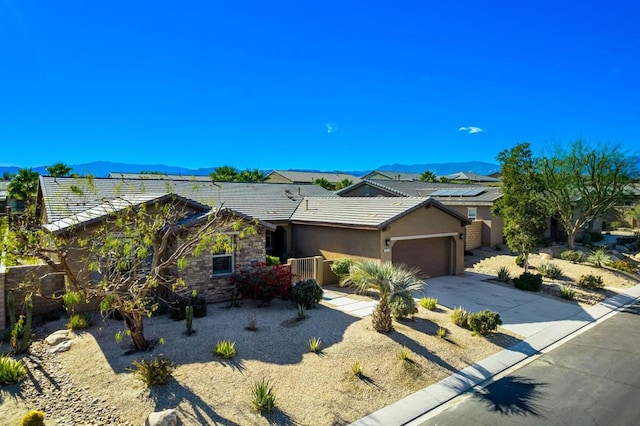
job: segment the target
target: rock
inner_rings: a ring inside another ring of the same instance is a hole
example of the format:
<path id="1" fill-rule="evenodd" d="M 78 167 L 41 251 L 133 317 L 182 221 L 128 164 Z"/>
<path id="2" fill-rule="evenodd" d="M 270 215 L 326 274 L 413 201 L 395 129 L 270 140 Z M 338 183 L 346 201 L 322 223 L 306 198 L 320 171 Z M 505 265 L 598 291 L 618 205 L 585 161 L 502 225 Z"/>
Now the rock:
<path id="1" fill-rule="evenodd" d="M 50 348 L 49 352 L 53 353 L 57 353 L 61 352 L 68 351 L 71 347 L 72 342 L 68 340 L 59 343 L 51 348 Z"/>
<path id="2" fill-rule="evenodd" d="M 539 253 L 542 259 L 546 260 L 550 260 L 554 258 L 554 253 L 552 249 L 550 248 L 541 248 L 540 250 L 539 248 Z"/>
<path id="3" fill-rule="evenodd" d="M 158 412 L 154 412 L 149 415 L 145 423 L 145 426 L 178 426 L 178 418 L 177 413 L 175 409 L 168 409 Z"/>
<path id="4" fill-rule="evenodd" d="M 624 245 L 616 245 L 615 250 L 621 253 L 629 253 L 629 249 Z"/>
<path id="5" fill-rule="evenodd" d="M 43 340 L 49 345 L 54 346 L 64 341 L 72 339 L 71 338 L 70 331 L 68 330 L 58 330 L 47 337 Z"/>

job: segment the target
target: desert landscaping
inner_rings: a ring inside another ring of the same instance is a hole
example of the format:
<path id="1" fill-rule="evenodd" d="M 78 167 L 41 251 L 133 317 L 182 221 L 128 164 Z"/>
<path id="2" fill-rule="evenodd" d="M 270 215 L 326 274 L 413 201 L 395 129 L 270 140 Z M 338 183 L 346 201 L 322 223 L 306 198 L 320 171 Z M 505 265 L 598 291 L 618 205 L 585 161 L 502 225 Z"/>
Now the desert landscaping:
<path id="1" fill-rule="evenodd" d="M 194 334 L 186 335 L 184 321 L 174 321 L 164 316 L 155 316 L 145 321 L 145 335 L 157 344 L 150 353 L 135 353 L 126 337 L 119 344 L 113 336 L 124 329 L 122 322 L 96 316 L 90 329 L 69 334 L 69 349 L 55 354 L 42 340 L 33 344 L 30 354 L 23 357 L 30 370 L 29 378 L 19 385 L 3 386 L 0 395 L 0 416 L 9 424 L 16 424 L 27 411 L 38 408 L 46 414 L 46 424 L 66 425 L 79 424 L 142 424 L 150 413 L 174 407 L 183 424 L 280 424 L 320 425 L 347 424 L 375 411 L 519 341 L 520 337 L 499 331 L 483 338 L 453 324 L 450 317 L 451 307 L 438 306 L 433 312 L 423 308 L 410 320 L 394 321 L 394 330 L 387 334 L 374 332 L 369 316 L 362 318 L 342 313 L 327 300 L 307 311 L 303 320 L 298 320 L 293 302 L 276 299 L 268 307 L 258 307 L 255 301 L 243 300 L 238 308 L 227 303 L 209 304 L 206 317 L 193 319 Z M 543 251 L 530 258 L 533 271 L 543 262 L 554 262 L 562 269 L 562 275 L 555 281 L 545 280 L 541 294 L 547 297 L 558 297 L 556 287 L 576 281 L 581 274 L 601 275 L 606 287 L 597 291 L 577 289 L 577 301 L 566 301 L 587 306 L 638 283 L 638 276 L 608 269 L 573 263 L 553 257 Z M 521 271 L 506 247 L 475 250 L 465 257 L 467 270 L 484 274 L 497 285 L 510 285 L 495 281 L 496 271 L 503 266 L 509 267 L 513 277 Z M 169 383 L 148 389 L 131 371 L 133 360 L 149 359 L 161 355 L 172 361 L 176 368 Z M 270 383 L 276 396 L 276 410 L 261 415 L 253 409 L 251 389 L 261 379 Z M 213 347 L 221 340 L 233 340 L 238 353 L 233 359 L 223 360 L 213 355 Z M 66 318 L 43 324 L 36 332 L 40 339 L 65 328 Z M 375 299 L 375 294 L 356 295 L 348 289 L 331 285 L 324 289 L 364 300 Z M 310 352 L 308 341 L 315 336 L 322 341 L 319 353 Z M 360 375 L 352 373 L 356 362 L 363 368 Z M 445 338 L 437 337 L 439 327 L 448 331 Z M 256 330 L 247 329 L 251 319 L 255 320 Z"/>

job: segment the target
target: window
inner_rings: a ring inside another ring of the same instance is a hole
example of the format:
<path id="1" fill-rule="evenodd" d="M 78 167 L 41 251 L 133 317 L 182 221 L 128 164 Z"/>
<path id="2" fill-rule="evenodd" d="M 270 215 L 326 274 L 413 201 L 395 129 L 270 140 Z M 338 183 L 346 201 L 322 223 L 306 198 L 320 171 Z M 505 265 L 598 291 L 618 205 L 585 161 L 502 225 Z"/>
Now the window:
<path id="1" fill-rule="evenodd" d="M 469 207 L 468 210 L 468 218 L 472 220 L 476 220 L 477 218 L 477 208 L 475 207 Z"/>
<path id="2" fill-rule="evenodd" d="M 219 276 L 232 274 L 234 271 L 234 253 L 223 253 L 214 254 L 212 257 L 212 266 L 213 264 L 212 275 L 215 276 Z"/>
<path id="3" fill-rule="evenodd" d="M 266 250 L 272 250 L 273 248 L 273 240 L 274 236 L 273 232 L 269 231 L 267 231 L 265 237 L 265 246 Z"/>

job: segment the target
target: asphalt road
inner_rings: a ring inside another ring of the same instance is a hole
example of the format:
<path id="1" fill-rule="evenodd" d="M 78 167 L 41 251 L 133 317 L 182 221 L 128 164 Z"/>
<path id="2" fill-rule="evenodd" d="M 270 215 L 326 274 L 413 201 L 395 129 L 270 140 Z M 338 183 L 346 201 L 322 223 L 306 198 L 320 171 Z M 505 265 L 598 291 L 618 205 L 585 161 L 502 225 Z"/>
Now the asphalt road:
<path id="1" fill-rule="evenodd" d="M 640 425 L 640 301 L 571 340 L 547 353 L 531 363 L 493 383 L 484 389 L 454 404 L 438 415 L 422 422 L 421 425 L 593 425 Z"/>

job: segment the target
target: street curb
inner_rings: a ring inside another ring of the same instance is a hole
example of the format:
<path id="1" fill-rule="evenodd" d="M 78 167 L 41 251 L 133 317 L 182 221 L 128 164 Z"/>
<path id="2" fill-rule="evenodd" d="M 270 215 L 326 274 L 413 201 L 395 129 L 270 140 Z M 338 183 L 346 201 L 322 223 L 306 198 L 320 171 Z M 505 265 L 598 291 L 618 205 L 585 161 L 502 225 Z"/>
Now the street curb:
<path id="1" fill-rule="evenodd" d="M 454 374 L 432 385 L 418 391 L 394 403 L 356 421 L 350 424 L 354 426 L 385 426 L 404 425 L 430 412 L 496 375 L 501 373 L 559 341 L 575 333 L 586 326 L 615 311 L 619 310 L 640 298 L 640 284 L 626 291 L 603 301 L 584 311 L 570 317 L 553 326 L 548 327 L 518 343 Z"/>

